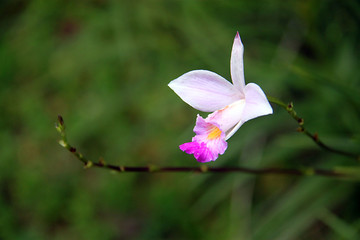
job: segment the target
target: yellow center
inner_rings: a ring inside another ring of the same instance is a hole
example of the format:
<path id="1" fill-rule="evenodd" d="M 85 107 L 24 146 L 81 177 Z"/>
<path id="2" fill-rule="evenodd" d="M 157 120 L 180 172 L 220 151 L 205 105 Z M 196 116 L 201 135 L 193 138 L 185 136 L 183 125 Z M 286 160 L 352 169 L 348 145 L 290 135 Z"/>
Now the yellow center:
<path id="1" fill-rule="evenodd" d="M 218 127 L 214 126 L 210 129 L 210 132 L 207 137 L 207 139 L 212 140 L 220 137 L 221 135 L 221 131 Z"/>

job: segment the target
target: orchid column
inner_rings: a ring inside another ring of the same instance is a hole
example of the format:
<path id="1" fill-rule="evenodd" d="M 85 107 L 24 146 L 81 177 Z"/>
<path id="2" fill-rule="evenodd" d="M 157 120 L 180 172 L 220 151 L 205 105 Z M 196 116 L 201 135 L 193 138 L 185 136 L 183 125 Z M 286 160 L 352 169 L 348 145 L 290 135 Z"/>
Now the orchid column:
<path id="1" fill-rule="evenodd" d="M 205 119 L 197 114 L 196 124 L 194 128 L 195 135 L 190 142 L 180 145 L 180 149 L 189 154 L 193 154 L 197 161 L 204 162 L 215 161 L 219 154 L 223 154 L 227 148 L 227 140 L 240 128 L 242 124 L 251 119 L 265 115 L 272 114 L 273 111 L 262 89 L 257 84 L 251 83 L 245 85 L 243 63 L 243 45 L 241 41 L 239 33 L 237 33 L 234 40 L 231 55 L 230 66 L 231 76 L 233 84 L 214 72 L 203 70 L 196 70 L 186 73 L 169 83 L 169 87 L 185 102 L 197 110 L 205 112 L 213 112 Z"/>

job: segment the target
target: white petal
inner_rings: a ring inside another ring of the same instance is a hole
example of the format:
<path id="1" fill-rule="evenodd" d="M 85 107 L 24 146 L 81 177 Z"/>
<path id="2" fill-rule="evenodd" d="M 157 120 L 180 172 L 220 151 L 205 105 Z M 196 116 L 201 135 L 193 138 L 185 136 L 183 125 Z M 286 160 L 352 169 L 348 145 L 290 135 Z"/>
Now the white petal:
<path id="1" fill-rule="evenodd" d="M 205 121 L 211 122 L 215 122 L 226 135 L 230 131 L 241 121 L 243 114 L 243 113 L 245 106 L 245 100 L 240 100 L 231 104 L 220 110 L 216 111 L 208 116 Z"/>
<path id="2" fill-rule="evenodd" d="M 238 125 L 233 126 L 235 127 L 231 129 L 226 133 L 225 141 L 226 141 L 232 136 L 233 136 L 234 133 L 242 126 L 244 122 L 242 121 L 240 121 L 236 124 Z"/>
<path id="3" fill-rule="evenodd" d="M 180 98 L 194 108 L 201 111 L 206 112 L 210 112 L 218 110 L 234 102 L 240 98 L 239 92 L 235 90 L 234 86 L 230 82 L 223 78 L 219 75 L 210 71 L 202 70 L 195 70 L 184 74 L 178 78 L 170 82 L 168 85 Z"/>
<path id="4" fill-rule="evenodd" d="M 264 93 L 260 87 L 256 84 L 252 83 L 250 83 L 245 86 L 245 107 L 243 111 L 242 121 L 243 123 L 251 119 L 261 116 L 271 114 L 273 113 L 273 110 Z"/>
<path id="5" fill-rule="evenodd" d="M 243 54 L 244 50 L 243 45 L 241 41 L 239 33 L 237 31 L 234 41 L 231 54 L 230 67 L 232 81 L 236 89 L 244 96 L 244 92 L 245 84 L 244 75 L 243 58 Z"/>

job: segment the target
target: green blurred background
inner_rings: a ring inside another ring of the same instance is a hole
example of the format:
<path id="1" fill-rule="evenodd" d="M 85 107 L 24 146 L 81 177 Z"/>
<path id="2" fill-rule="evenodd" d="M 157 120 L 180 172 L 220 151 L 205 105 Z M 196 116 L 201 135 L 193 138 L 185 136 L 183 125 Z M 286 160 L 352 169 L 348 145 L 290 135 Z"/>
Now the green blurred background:
<path id="1" fill-rule="evenodd" d="M 193 157 L 180 151 L 177 145 L 190 140 L 197 112 L 180 100 L 167 86 L 170 81 L 192 69 L 208 69 L 230 79 L 229 66 L 230 54 L 234 36 L 238 30 L 245 47 L 245 80 L 259 84 L 266 93 L 286 101 L 293 101 L 297 112 L 303 118 L 310 131 L 315 132 L 328 144 L 354 152 L 359 151 L 360 139 L 360 50 L 360 2 L 355 0 L 335 1 L 265 1 L 166 0 L 124 1 L 97 0 L 81 1 L 46 1 L 2 0 L 0 7 L 0 239 L 257 239 L 360 239 L 360 185 L 357 181 L 337 180 L 320 177 L 256 176 L 241 174 L 218 174 L 164 173 L 158 174 L 114 173 L 99 169 L 84 170 L 80 162 L 58 144 L 59 137 L 54 127 L 58 113 L 64 117 L 70 142 L 89 158 L 95 160 L 102 156 L 109 164 L 138 166 L 153 164 L 164 166 L 200 166 Z M 230 140 L 226 154 L 206 166 L 291 167 L 313 166 L 327 168 L 353 165 L 349 159 L 322 151 L 309 139 L 295 131 L 297 126 L 284 110 L 274 105 L 274 114 L 247 122 Z"/>

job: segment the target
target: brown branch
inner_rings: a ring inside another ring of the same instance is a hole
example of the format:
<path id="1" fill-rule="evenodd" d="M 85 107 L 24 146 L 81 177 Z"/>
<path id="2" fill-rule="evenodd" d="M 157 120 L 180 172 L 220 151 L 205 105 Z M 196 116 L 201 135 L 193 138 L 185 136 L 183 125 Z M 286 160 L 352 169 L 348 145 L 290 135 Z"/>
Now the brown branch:
<path id="1" fill-rule="evenodd" d="M 207 173 L 241 173 L 259 175 L 270 174 L 293 175 L 299 176 L 306 175 L 314 175 L 336 177 L 345 177 L 345 175 L 334 171 L 330 170 L 317 169 L 307 168 L 303 170 L 295 169 L 273 168 L 262 168 L 258 169 L 241 167 L 203 167 L 205 166 L 197 167 L 162 167 L 156 168 L 155 166 L 139 167 L 131 167 L 108 165 L 104 165 L 97 163 L 92 163 L 92 165 L 97 167 L 111 169 L 120 172 L 144 172 L 148 173 L 173 172 L 184 172 Z"/>
<path id="2" fill-rule="evenodd" d="M 69 144 L 66 138 L 64 121 L 62 117 L 58 115 L 58 124 L 56 124 L 56 128 L 61 135 L 62 139 L 58 142 L 84 164 L 85 168 L 96 167 L 121 172 L 131 172 L 154 173 L 171 173 L 178 172 L 209 173 L 238 173 L 258 175 L 272 174 L 302 176 L 321 176 L 337 178 L 344 178 L 357 176 L 357 172 L 350 174 L 344 170 L 330 170 L 310 168 L 311 167 L 297 169 L 283 168 L 258 168 L 258 169 L 243 167 L 208 167 L 204 165 L 199 167 L 158 167 L 153 165 L 136 167 L 130 166 L 119 166 L 108 164 L 102 158 L 97 162 L 91 161 L 86 158 L 74 147 Z"/>
<path id="3" fill-rule="evenodd" d="M 337 149 L 329 146 L 322 141 L 320 139 L 317 133 L 312 133 L 307 130 L 304 126 L 304 119 L 298 116 L 294 109 L 293 104 L 292 102 L 288 104 L 286 104 L 278 99 L 275 98 L 270 96 L 267 96 L 268 100 L 273 103 L 278 105 L 285 109 L 292 117 L 295 121 L 296 120 L 299 126 L 297 130 L 299 132 L 303 133 L 314 141 L 318 146 L 324 150 L 340 155 L 345 156 L 351 158 L 357 162 L 360 162 L 360 155 L 342 150 Z"/>

